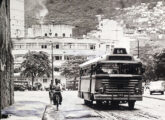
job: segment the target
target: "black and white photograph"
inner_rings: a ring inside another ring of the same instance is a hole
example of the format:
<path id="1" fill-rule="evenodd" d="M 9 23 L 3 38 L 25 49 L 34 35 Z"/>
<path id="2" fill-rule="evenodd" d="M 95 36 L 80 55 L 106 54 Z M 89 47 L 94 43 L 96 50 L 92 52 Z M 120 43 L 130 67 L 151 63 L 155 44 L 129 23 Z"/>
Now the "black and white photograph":
<path id="1" fill-rule="evenodd" d="M 0 0 L 0 119 L 3 120 L 165 120 L 165 0 Z"/>

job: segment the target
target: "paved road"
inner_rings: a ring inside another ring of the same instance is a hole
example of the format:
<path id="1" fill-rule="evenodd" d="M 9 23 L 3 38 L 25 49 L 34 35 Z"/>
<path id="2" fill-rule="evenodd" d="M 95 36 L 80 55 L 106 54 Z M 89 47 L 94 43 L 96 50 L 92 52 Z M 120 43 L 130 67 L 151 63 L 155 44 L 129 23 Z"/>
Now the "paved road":
<path id="1" fill-rule="evenodd" d="M 55 107 L 52 105 L 48 105 L 45 112 L 43 120 L 68 120 L 66 119 L 73 120 L 119 120 L 165 120 L 165 113 L 164 115 L 165 107 L 165 101 L 157 99 L 148 98 L 144 97 L 142 102 L 136 102 L 135 109 L 135 110 L 130 111 L 127 104 L 120 105 L 119 108 L 115 109 L 114 109 L 110 106 L 104 105 L 101 107 L 97 107 L 96 105 L 90 106 L 85 106 L 83 100 L 77 97 L 77 91 L 66 91 L 64 92 L 63 93 L 63 98 L 64 98 L 62 106 L 61 105 L 59 111 L 56 111 L 56 107 Z M 164 98 L 164 96 L 160 95 L 156 95 L 158 98 L 158 96 Z M 145 96 L 150 96 L 149 94 L 145 93 Z M 154 96 L 155 95 L 151 96 L 154 97 Z"/>

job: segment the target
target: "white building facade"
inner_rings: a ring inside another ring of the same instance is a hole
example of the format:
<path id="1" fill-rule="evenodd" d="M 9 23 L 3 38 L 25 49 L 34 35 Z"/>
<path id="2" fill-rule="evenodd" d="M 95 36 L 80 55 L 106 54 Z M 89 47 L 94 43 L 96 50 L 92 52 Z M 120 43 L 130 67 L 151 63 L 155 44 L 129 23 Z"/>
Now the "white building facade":
<path id="1" fill-rule="evenodd" d="M 57 25 L 50 24 L 48 25 L 41 24 L 39 25 L 34 25 L 30 28 L 28 28 L 28 31 L 26 36 L 29 37 L 37 37 L 41 36 L 44 37 L 42 36 L 49 37 L 63 37 L 67 38 L 65 37 L 69 38 L 72 37 L 72 30 L 74 27 L 75 26 L 67 25 L 63 25 L 65 24 L 59 25 L 61 24 Z"/>
<path id="2" fill-rule="evenodd" d="M 24 0 L 10 0 L 10 18 L 11 34 L 11 38 L 17 38 L 24 37 L 25 30 L 24 27 L 25 29 L 24 25 L 25 27 L 24 22 Z"/>
<path id="3" fill-rule="evenodd" d="M 126 34 L 124 32 L 124 27 L 117 22 L 113 20 L 108 19 L 104 19 L 100 18 L 103 16 L 99 16 L 98 19 L 99 23 L 97 27 L 97 30 L 92 31 L 89 33 L 88 34 L 89 37 L 92 37 L 97 38 L 104 41 L 111 41 L 115 44 L 113 45 L 117 47 L 122 47 L 126 48 L 129 53 L 130 51 L 130 38 L 126 36 Z"/>
<path id="4" fill-rule="evenodd" d="M 66 84 L 66 78 L 60 75 L 59 69 L 62 64 L 67 60 L 68 60 L 73 56 L 83 56 L 89 59 L 91 59 L 100 56 L 104 54 L 110 54 L 110 53 L 114 46 L 111 45 L 114 44 L 108 41 L 103 42 L 99 40 L 95 39 L 82 39 L 64 38 L 60 38 L 40 37 L 36 37 L 38 38 L 14 39 L 13 38 L 14 48 L 13 52 L 14 58 L 14 67 L 17 68 L 20 66 L 24 59 L 23 58 L 23 57 L 27 52 L 32 51 L 43 51 L 47 53 L 48 53 L 50 60 L 52 51 L 51 46 L 53 43 L 53 50 L 54 70 L 54 78 L 60 79 L 62 83 Z M 44 78 L 39 78 L 39 82 L 43 84 L 44 86 L 48 86 L 50 83 L 50 78 L 42 77 Z"/>
<path id="5" fill-rule="evenodd" d="M 54 63 L 53 61 L 54 67 L 54 78 L 60 79 L 62 83 L 66 84 L 66 79 L 65 77 L 60 75 L 59 69 L 62 64 L 67 60 L 68 60 L 73 56 L 82 56 L 88 58 L 86 59 L 90 59 L 101 56 L 105 54 L 110 54 L 113 49 L 116 45 L 116 41 L 114 40 L 93 38 L 80 38 L 82 39 L 77 38 L 77 39 L 72 37 L 72 30 L 75 26 L 65 25 L 35 25 L 28 29 L 28 33 L 25 38 L 14 38 L 12 39 L 14 46 L 13 54 L 14 58 L 14 67 L 16 68 L 20 67 L 20 66 L 23 61 L 23 57 L 27 52 L 32 51 L 38 51 L 36 52 L 43 51 L 47 53 L 48 53 L 50 60 L 51 60 L 52 49 L 51 48 L 53 43 L 53 57 Z M 48 79 L 46 76 L 41 78 L 37 78 L 36 81 L 41 82 L 44 87 L 48 87 L 49 86 L 51 77 L 49 78 Z"/>

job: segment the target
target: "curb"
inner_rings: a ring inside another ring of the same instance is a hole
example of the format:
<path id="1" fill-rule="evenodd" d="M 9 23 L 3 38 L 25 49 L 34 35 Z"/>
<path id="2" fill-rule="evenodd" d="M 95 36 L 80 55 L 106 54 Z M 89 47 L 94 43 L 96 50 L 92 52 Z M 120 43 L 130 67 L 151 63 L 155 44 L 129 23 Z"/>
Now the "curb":
<path id="1" fill-rule="evenodd" d="M 47 106 L 46 104 L 45 109 L 43 113 L 42 119 L 40 120 L 46 120 L 47 118 L 45 116 L 46 111 L 47 107 Z"/>
<path id="2" fill-rule="evenodd" d="M 62 112 L 63 111 L 58 111 L 55 109 L 57 108 L 52 105 L 46 105 L 45 110 L 42 117 L 42 120 L 65 120 L 65 118 Z"/>
<path id="3" fill-rule="evenodd" d="M 165 98 L 159 98 L 147 96 L 142 96 L 144 97 L 154 99 L 165 101 Z"/>

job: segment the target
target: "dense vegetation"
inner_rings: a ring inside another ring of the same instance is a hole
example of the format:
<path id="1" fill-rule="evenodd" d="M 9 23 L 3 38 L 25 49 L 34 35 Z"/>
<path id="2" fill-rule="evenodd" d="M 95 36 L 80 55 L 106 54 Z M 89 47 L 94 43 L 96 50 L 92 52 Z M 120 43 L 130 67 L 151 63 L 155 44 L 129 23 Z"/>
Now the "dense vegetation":
<path id="1" fill-rule="evenodd" d="M 22 71 L 21 72 L 21 76 L 32 78 L 32 88 L 36 77 L 43 77 L 45 74 L 48 78 L 50 76 L 51 70 L 49 58 L 47 54 L 48 53 L 43 52 L 39 52 L 31 51 L 32 52 L 28 52 L 24 57 L 26 59 L 22 62 L 21 67 Z"/>
<path id="2" fill-rule="evenodd" d="M 122 10 L 116 9 L 118 8 L 122 9 L 125 8 L 130 7 L 133 5 L 139 4 L 143 2 L 148 3 L 149 3 L 154 6 L 154 5 L 158 0 L 27 0 L 25 1 L 26 21 L 26 26 L 30 26 L 33 24 L 39 24 L 43 18 L 40 16 L 44 16 L 40 14 L 40 12 L 45 13 L 44 21 L 45 24 L 52 23 L 56 24 L 60 24 L 60 23 L 73 25 L 77 26 L 78 30 L 80 31 L 80 35 L 88 32 L 93 29 L 96 29 L 96 24 L 97 26 L 98 22 L 95 16 L 96 15 L 100 14 L 104 15 L 105 18 L 112 18 L 112 19 L 117 15 L 123 14 Z"/>

